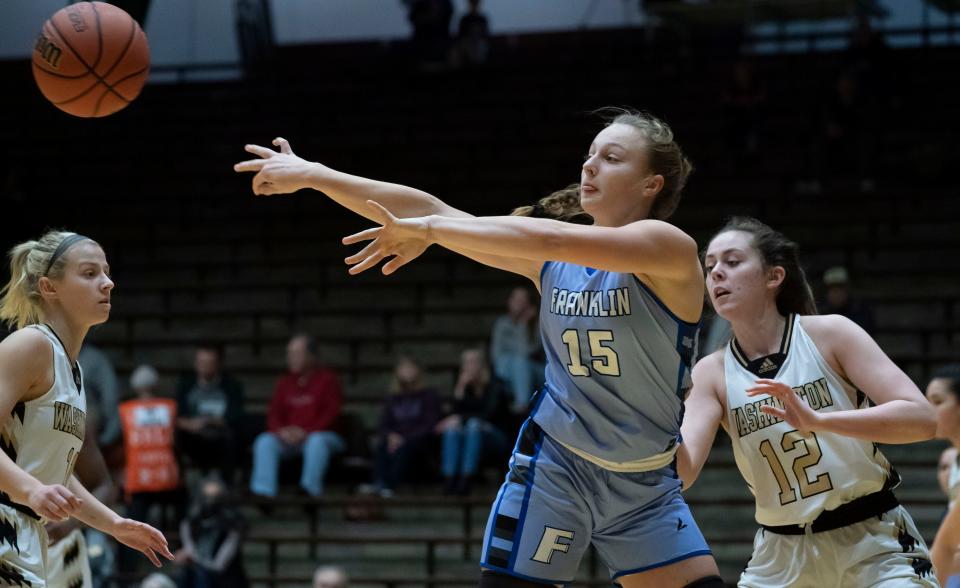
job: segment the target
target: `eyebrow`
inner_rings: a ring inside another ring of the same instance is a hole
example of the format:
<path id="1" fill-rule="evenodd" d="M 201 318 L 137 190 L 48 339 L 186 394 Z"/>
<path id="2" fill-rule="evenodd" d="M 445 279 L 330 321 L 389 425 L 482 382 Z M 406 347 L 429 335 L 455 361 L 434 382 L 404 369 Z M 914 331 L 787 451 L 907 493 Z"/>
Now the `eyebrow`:
<path id="1" fill-rule="evenodd" d="M 722 255 L 730 253 L 742 253 L 742 250 L 741 250 L 737 248 L 729 248 L 725 250 L 721 252 L 720 251 L 719 255 Z M 716 257 L 718 254 L 708 253 L 704 256 L 707 257 Z"/>

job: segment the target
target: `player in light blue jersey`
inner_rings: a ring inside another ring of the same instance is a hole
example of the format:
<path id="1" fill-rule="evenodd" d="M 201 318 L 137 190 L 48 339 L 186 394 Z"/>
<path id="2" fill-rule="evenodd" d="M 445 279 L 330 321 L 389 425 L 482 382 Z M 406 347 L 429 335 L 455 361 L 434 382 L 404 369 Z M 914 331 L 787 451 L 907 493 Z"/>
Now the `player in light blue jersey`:
<path id="1" fill-rule="evenodd" d="M 626 588 L 723 587 L 715 562 L 682 497 L 674 460 L 702 305 L 703 277 L 694 240 L 667 222 L 678 203 L 691 168 L 666 123 L 644 113 L 620 111 L 594 139 L 582 166 L 580 188 L 572 207 L 557 203 L 571 191 L 540 202 L 535 212 L 563 219 L 584 211 L 594 219 L 591 226 L 520 216 L 475 218 L 415 189 L 342 174 L 296 157 L 284 139 L 274 141 L 281 151 L 248 145 L 246 149 L 262 158 L 237 164 L 236 171 L 255 171 L 254 192 L 273 195 L 311 186 L 382 226 L 343 239 L 345 244 L 372 241 L 363 250 L 345 259 L 354 275 L 385 261 L 382 271 L 388 275 L 436 243 L 484 264 L 528 277 L 542 292 L 541 333 L 548 360 L 545 383 L 515 446 L 508 474 L 490 514 L 483 548 L 481 586 L 495 588 L 572 582 L 586 548 L 593 543 L 614 580 Z"/>

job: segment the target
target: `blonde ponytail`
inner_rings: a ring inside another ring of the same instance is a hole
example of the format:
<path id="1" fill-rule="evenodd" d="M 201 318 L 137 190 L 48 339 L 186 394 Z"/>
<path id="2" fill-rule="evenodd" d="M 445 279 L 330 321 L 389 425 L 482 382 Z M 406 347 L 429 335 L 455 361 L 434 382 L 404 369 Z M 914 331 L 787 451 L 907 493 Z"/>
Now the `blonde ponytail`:
<path id="1" fill-rule="evenodd" d="M 49 231 L 38 240 L 25 242 L 17 245 L 10 250 L 10 281 L 0 291 L 0 320 L 17 329 L 41 322 L 41 298 L 39 288 L 39 279 L 44 276 L 51 278 L 61 277 L 66 266 L 67 257 L 61 253 L 51 264 L 51 259 L 63 241 L 76 233 L 61 231 Z"/>
<path id="2" fill-rule="evenodd" d="M 580 224 L 592 224 L 592 218 L 580 207 L 580 184 L 571 184 L 565 188 L 557 191 L 541 199 L 536 205 L 519 207 L 512 211 L 511 216 L 526 216 L 540 218 L 548 218 Z"/>

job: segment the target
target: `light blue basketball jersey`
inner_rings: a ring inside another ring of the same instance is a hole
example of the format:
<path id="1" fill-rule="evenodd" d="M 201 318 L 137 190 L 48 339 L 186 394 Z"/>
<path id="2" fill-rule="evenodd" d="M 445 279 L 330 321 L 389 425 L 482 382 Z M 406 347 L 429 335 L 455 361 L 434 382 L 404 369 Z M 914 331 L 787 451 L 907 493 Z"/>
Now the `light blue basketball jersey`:
<path id="1" fill-rule="evenodd" d="M 664 453 L 678 442 L 683 412 L 683 397 L 690 384 L 690 375 L 699 325 L 680 320 L 633 274 L 608 272 L 562 262 L 547 262 L 541 271 L 541 304 L 540 327 L 547 359 L 546 382 L 531 417 L 550 436 L 562 443 L 603 460 L 615 462 L 629 462 Z"/>

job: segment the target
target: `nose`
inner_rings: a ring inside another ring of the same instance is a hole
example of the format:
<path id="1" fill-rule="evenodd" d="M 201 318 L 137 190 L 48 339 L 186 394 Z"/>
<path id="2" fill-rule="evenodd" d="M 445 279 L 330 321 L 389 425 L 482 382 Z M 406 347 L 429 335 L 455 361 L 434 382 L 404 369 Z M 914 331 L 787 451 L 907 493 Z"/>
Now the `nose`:
<path id="1" fill-rule="evenodd" d="M 114 288 L 115 284 L 113 280 L 110 277 L 106 276 L 102 285 L 102 289 L 108 292 Z"/>
<path id="2" fill-rule="evenodd" d="M 582 170 L 590 176 L 596 175 L 595 156 L 590 156 L 583 162 Z"/>

